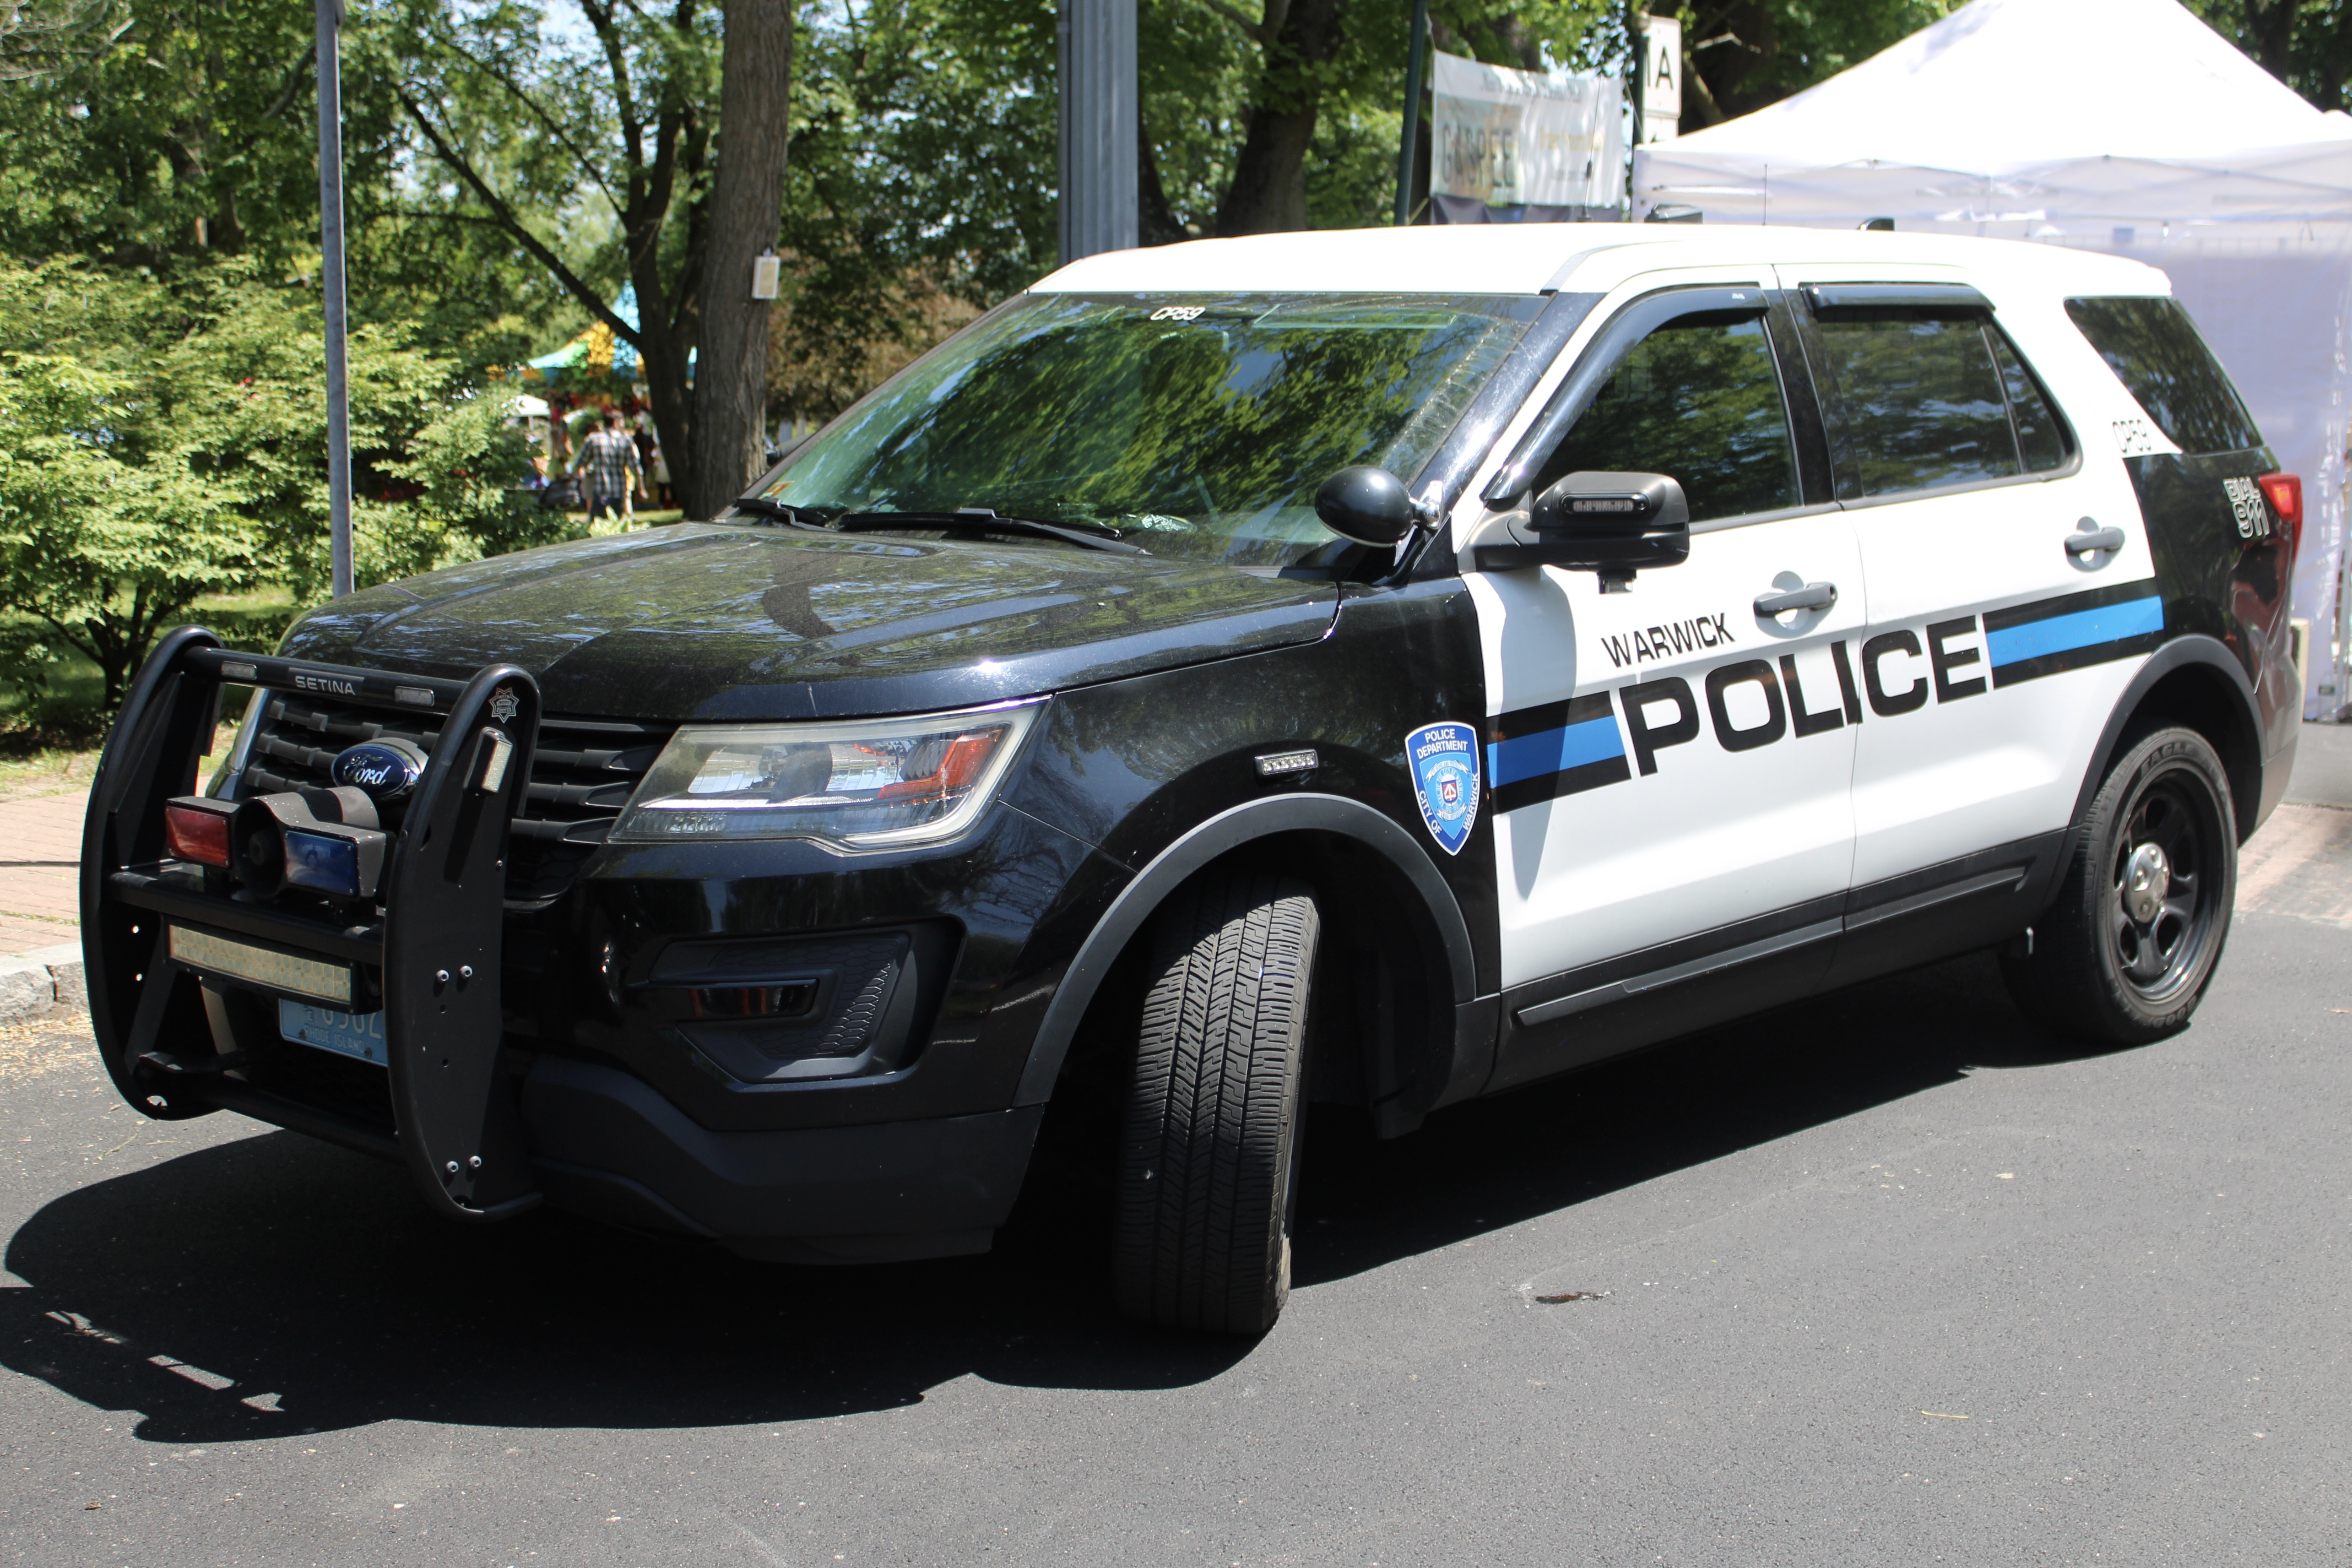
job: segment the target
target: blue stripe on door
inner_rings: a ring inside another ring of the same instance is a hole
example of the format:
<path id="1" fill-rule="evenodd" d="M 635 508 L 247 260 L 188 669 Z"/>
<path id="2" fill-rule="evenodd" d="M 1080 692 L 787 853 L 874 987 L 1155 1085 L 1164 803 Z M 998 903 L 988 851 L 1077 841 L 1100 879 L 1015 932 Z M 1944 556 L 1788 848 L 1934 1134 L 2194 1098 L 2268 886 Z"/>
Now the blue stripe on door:
<path id="1" fill-rule="evenodd" d="M 1612 714 L 1487 745 L 1490 785 L 1495 788 L 1625 755 L 1622 736 Z"/>
<path id="2" fill-rule="evenodd" d="M 2161 596 L 2153 595 L 1992 630 L 1987 634 L 1988 662 L 1996 668 L 2162 631 L 2165 624 Z"/>

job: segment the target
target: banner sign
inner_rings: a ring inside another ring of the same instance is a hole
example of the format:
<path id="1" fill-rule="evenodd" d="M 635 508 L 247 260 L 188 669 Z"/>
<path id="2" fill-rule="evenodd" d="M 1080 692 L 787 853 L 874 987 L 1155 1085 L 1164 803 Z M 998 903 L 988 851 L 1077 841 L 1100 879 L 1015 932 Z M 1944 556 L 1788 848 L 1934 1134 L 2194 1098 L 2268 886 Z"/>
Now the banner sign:
<path id="1" fill-rule="evenodd" d="M 1439 52 L 1434 55 L 1432 195 L 1473 200 L 1492 207 L 1598 208 L 1618 206 L 1625 195 L 1623 89 L 1617 79 L 1537 73 L 1486 65 Z"/>

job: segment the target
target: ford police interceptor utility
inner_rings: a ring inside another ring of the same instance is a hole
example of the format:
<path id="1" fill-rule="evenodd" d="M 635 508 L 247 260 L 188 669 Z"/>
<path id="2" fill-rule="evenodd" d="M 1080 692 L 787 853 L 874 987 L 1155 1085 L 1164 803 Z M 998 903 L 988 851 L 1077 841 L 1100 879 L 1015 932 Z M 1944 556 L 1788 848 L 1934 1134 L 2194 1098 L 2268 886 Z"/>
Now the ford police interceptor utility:
<path id="1" fill-rule="evenodd" d="M 1015 1200 L 1048 1107 L 1115 1085 L 1115 1289 L 1127 1310 L 1159 1323 L 1256 1331 L 1286 1293 L 1302 1100 L 1352 1102 L 1391 1136 L 1441 1108 L 1900 967 L 1990 946 L 2026 1013 L 2076 1037 L 2138 1042 L 2181 1025 L 2210 980 L 2229 926 L 2236 851 L 2284 788 L 2300 712 L 2286 624 L 2302 500 L 2158 270 L 2053 247 L 1884 233 L 1538 226 L 1286 235 L 1089 258 L 988 313 L 799 447 L 723 520 L 567 543 L 373 588 L 310 612 L 272 658 L 231 651 L 196 627 L 166 637 L 136 683 L 91 795 L 83 887 L 93 1024 L 121 1093 L 162 1119 L 231 1110 L 395 1160 L 447 1215 L 487 1222 L 547 1203 L 782 1261 L 905 1258 L 983 1250 Z M 198 791 L 223 686 L 257 688 L 232 749 Z"/>

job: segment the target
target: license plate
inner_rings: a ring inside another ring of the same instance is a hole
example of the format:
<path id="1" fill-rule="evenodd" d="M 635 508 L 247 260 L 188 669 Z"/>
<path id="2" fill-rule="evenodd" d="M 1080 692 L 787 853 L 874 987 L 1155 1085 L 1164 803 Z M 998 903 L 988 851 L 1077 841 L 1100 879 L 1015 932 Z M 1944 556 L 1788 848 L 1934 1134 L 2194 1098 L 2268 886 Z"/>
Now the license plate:
<path id="1" fill-rule="evenodd" d="M 357 1015 L 279 998 L 280 1033 L 285 1039 L 386 1067 L 388 1063 L 383 1011 Z"/>

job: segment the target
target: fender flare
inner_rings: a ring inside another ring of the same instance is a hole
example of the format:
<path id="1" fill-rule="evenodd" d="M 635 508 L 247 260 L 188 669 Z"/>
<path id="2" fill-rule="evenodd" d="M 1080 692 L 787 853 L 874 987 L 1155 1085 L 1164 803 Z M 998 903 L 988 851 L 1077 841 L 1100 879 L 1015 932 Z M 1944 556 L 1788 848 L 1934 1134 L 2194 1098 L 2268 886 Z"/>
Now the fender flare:
<path id="1" fill-rule="evenodd" d="M 2208 667 L 2222 674 L 2237 701 L 2238 716 L 2256 741 L 2257 753 L 2253 764 L 2258 779 L 2264 762 L 2258 753 L 2262 729 L 2252 684 L 2225 644 L 2205 634 L 2187 634 L 2167 642 L 2149 657 L 2114 706 L 2098 739 L 2069 820 L 2070 834 L 2078 828 L 2095 792 L 2105 779 L 2121 744 L 2126 727 L 2153 688 L 2169 675 L 2191 665 Z M 2251 803 L 2232 803 L 2239 811 L 2260 810 L 2259 798 Z M 2242 814 L 2240 821 L 2242 843 L 2247 819 Z"/>
<path id="2" fill-rule="evenodd" d="M 1456 1006 L 1475 997 L 1474 949 L 1468 925 L 1452 891 L 1417 840 L 1389 816 L 1356 799 L 1327 794 L 1303 793 L 1243 803 L 1206 819 L 1167 846 L 1120 890 L 1072 959 L 1038 1027 L 1013 1103 L 1020 1107 L 1048 1100 L 1079 1024 L 1114 963 L 1168 896 L 1202 867 L 1246 843 L 1280 834 L 1313 830 L 1349 838 L 1379 855 L 1410 881 L 1438 931 L 1445 954 Z"/>

